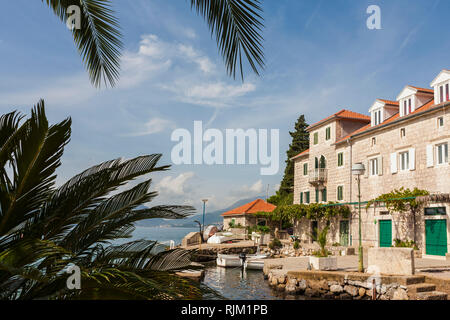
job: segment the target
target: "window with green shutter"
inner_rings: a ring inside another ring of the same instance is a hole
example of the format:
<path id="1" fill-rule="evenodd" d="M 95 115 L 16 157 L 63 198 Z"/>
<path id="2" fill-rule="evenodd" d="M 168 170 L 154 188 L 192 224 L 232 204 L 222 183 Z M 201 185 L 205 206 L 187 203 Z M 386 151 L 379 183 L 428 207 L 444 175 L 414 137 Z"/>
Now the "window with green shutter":
<path id="1" fill-rule="evenodd" d="M 315 190 L 315 202 L 318 203 L 319 201 L 319 190 L 317 187 Z"/>
<path id="2" fill-rule="evenodd" d="M 325 202 L 327 201 L 327 190 L 325 187 L 322 191 L 322 201 Z"/>
<path id="3" fill-rule="evenodd" d="M 305 193 L 305 199 L 306 201 L 304 202 L 309 203 L 310 203 L 310 192 L 308 191 L 306 192 Z"/>
<path id="4" fill-rule="evenodd" d="M 342 167 L 344 163 L 343 156 L 344 156 L 343 152 L 339 152 L 341 153 L 338 153 L 338 164 L 339 168 L 341 165 Z"/>
<path id="5" fill-rule="evenodd" d="M 314 134 L 314 144 L 318 144 L 318 132 L 317 132 L 315 133 Z"/>
<path id="6" fill-rule="evenodd" d="M 300 195 L 300 202 L 302 205 L 303 201 L 303 192 L 301 192 Z"/>
<path id="7" fill-rule="evenodd" d="M 326 140 L 329 140 L 331 137 L 331 128 L 329 127 L 327 128 L 326 129 Z"/>
<path id="8" fill-rule="evenodd" d="M 343 186 L 338 186 L 337 189 L 337 200 L 343 200 Z"/>
<path id="9" fill-rule="evenodd" d="M 308 173 L 308 163 L 304 163 L 303 168 L 303 175 L 305 175 L 305 177 Z"/>

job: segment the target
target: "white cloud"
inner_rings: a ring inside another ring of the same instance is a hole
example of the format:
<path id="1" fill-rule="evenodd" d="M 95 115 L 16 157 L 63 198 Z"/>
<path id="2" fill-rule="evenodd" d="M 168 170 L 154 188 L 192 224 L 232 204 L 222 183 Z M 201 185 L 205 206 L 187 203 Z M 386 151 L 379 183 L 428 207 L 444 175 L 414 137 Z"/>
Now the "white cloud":
<path id="1" fill-rule="evenodd" d="M 173 121 L 165 119 L 159 118 L 152 118 L 143 125 L 141 130 L 126 135 L 129 136 L 142 136 L 149 135 L 164 131 L 168 129 L 172 129 L 175 128 L 175 124 Z"/>
<path id="2" fill-rule="evenodd" d="M 192 172 L 187 172 L 179 174 L 177 177 L 168 176 L 164 177 L 159 183 L 156 188 L 157 189 L 161 191 L 161 193 L 170 193 L 176 195 L 180 195 L 180 196 L 185 194 L 185 188 L 186 184 L 190 179 L 194 177 L 194 173 Z"/>
<path id="3" fill-rule="evenodd" d="M 239 199 L 255 196 L 261 195 L 261 194 L 264 190 L 264 186 L 262 181 L 261 179 L 257 181 L 252 185 L 243 185 L 239 188 L 230 191 L 231 196 L 236 197 Z"/>

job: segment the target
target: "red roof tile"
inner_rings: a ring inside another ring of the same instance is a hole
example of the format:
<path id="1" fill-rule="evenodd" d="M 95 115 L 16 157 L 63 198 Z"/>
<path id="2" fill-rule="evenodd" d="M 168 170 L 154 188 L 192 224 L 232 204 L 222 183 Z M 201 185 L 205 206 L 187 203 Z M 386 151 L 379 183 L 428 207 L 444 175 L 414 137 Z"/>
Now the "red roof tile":
<path id="1" fill-rule="evenodd" d="M 234 215 L 253 214 L 259 212 L 272 212 L 276 207 L 276 206 L 265 201 L 261 199 L 258 199 L 251 202 L 237 208 L 231 210 L 222 214 L 222 216 L 230 215 Z"/>
<path id="2" fill-rule="evenodd" d="M 327 121 L 328 120 L 336 118 L 339 119 L 349 119 L 361 121 L 370 121 L 370 116 L 369 116 L 355 112 L 343 109 L 338 112 L 317 122 L 314 124 L 310 125 L 307 129 L 308 130 L 318 125 Z"/>
<path id="3" fill-rule="evenodd" d="M 385 104 L 390 105 L 398 106 L 399 104 L 399 102 L 395 101 L 388 100 L 382 99 L 376 99 L 378 100 L 385 103 Z"/>
<path id="4" fill-rule="evenodd" d="M 392 116 L 376 126 L 373 126 L 373 127 L 369 124 L 353 132 L 337 141 L 336 143 L 338 143 L 342 142 L 355 135 L 366 131 L 372 128 L 374 128 L 379 127 L 392 122 L 400 118 L 399 113 L 397 113 Z M 434 98 L 427 103 L 418 108 L 413 112 L 406 116 L 401 117 L 406 119 L 411 116 L 418 113 L 423 112 L 429 109 L 434 106 Z"/>
<path id="5" fill-rule="evenodd" d="M 305 154 L 309 153 L 309 149 L 308 149 L 304 151 L 289 159 L 291 159 L 291 160 L 301 156 L 303 155 L 307 155 Z"/>
<path id="6" fill-rule="evenodd" d="M 422 92 L 430 93 L 434 93 L 434 90 L 432 89 L 420 88 L 422 87 L 408 86 Z"/>

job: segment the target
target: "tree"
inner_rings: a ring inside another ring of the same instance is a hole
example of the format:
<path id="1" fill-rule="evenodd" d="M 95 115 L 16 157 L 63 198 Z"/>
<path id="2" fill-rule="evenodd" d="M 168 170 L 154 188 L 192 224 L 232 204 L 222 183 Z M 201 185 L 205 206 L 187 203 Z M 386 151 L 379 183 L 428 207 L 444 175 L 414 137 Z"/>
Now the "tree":
<path id="1" fill-rule="evenodd" d="M 152 181 L 149 177 L 129 188 L 129 182 L 150 173 L 167 170 L 170 166 L 158 166 L 161 154 L 146 155 L 127 160 L 116 159 L 102 163 L 80 173 L 59 187 L 55 187 L 56 172 L 65 147 L 69 141 L 71 132 L 71 118 L 50 126 L 45 115 L 44 101 L 40 101 L 32 110 L 30 118 L 23 122 L 22 114 L 11 112 L 0 117 L 0 299 L 179 299 L 200 298 L 204 289 L 191 281 L 176 276 L 170 270 L 187 268 L 191 263 L 190 259 L 191 252 L 179 249 L 171 250 L 161 250 L 161 245 L 154 241 L 138 240 L 118 245 L 113 243 L 116 239 L 130 238 L 136 221 L 154 218 L 177 219 L 183 218 L 193 213 L 193 208 L 188 206 L 162 205 L 141 209 L 140 205 L 150 202 L 157 196 L 157 192 L 149 191 Z M 81 290 L 69 290 L 66 284 L 68 276 L 66 272 L 72 265 L 80 268 Z"/>
<path id="2" fill-rule="evenodd" d="M 293 157 L 309 148 L 309 133 L 305 130 L 309 126 L 305 121 L 304 115 L 301 115 L 298 119 L 294 127 L 295 131 L 288 133 L 292 136 L 292 141 L 287 152 L 286 151 L 287 156 L 286 165 L 283 178 L 281 182 L 280 188 L 278 192 L 281 197 L 293 193 L 294 181 L 294 162 L 290 160 Z"/>
<path id="3" fill-rule="evenodd" d="M 107 85 L 114 86 L 119 77 L 121 51 L 123 46 L 119 23 L 112 8 L 110 0 L 40 0 L 46 3 L 65 24 L 72 15 L 72 6 L 77 6 L 80 10 L 80 28 L 72 28 L 72 36 L 89 73 L 91 82 L 98 88 L 103 81 Z M 262 38 L 261 34 L 263 26 L 261 17 L 262 9 L 258 0 L 191 0 L 191 7 L 206 20 L 212 35 L 215 34 L 219 50 L 225 61 L 228 73 L 234 77 L 237 69 L 239 69 L 243 80 L 243 54 L 255 73 L 259 74 L 258 69 L 264 67 L 264 56 L 262 50 Z"/>

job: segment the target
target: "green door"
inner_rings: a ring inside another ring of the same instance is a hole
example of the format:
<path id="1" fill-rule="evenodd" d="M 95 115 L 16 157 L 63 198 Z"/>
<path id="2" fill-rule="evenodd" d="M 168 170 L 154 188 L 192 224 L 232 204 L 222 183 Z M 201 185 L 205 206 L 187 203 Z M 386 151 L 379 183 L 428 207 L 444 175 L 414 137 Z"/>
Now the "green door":
<path id="1" fill-rule="evenodd" d="M 341 220 L 340 223 L 340 244 L 343 246 L 348 246 L 349 244 L 349 221 L 347 220 Z"/>
<path id="2" fill-rule="evenodd" d="M 447 252 L 447 235 L 446 220 L 426 220 L 426 254 L 431 255 L 445 256 Z"/>
<path id="3" fill-rule="evenodd" d="M 390 220 L 379 220 L 379 246 L 382 247 L 391 247 L 392 245 L 392 221 Z"/>

